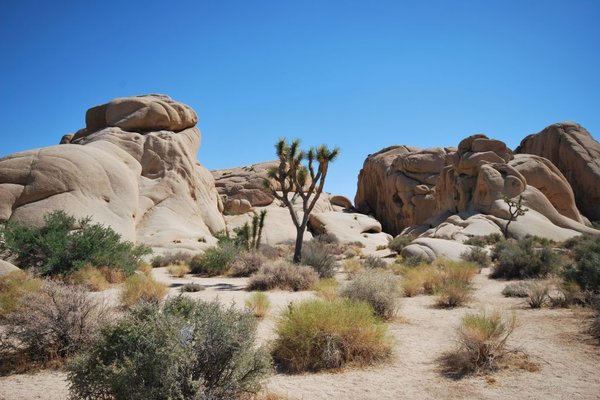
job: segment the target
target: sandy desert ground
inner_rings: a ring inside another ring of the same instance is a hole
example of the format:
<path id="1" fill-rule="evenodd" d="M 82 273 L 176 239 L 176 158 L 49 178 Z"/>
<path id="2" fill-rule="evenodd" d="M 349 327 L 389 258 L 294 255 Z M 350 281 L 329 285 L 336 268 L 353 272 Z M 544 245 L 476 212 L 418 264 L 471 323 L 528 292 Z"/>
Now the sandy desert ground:
<path id="1" fill-rule="evenodd" d="M 389 324 L 389 329 L 395 340 L 395 351 L 391 360 L 385 364 L 362 369 L 347 369 L 339 372 L 293 375 L 275 374 L 267 381 L 267 390 L 292 399 L 336 399 L 355 400 L 382 399 L 596 399 L 600 398 L 600 348 L 586 332 L 588 313 L 579 308 L 531 310 L 519 299 L 502 297 L 501 291 L 507 282 L 489 279 L 485 270 L 474 279 L 474 299 L 468 306 L 449 310 L 435 308 L 433 296 L 421 296 L 403 299 L 398 318 Z M 524 350 L 540 369 L 534 372 L 515 368 L 502 370 L 488 376 L 473 376 L 458 380 L 449 379 L 440 373 L 437 358 L 455 346 L 455 330 L 465 312 L 478 310 L 489 307 L 516 313 L 519 324 L 509 341 L 509 346 Z M 52 400 L 67 399 L 68 391 L 64 373 L 55 371 L 43 371 L 38 373 L 0 377 L 0 399 L 11 400 L 39 399 Z M 224 304 L 234 303 L 241 308 L 250 293 L 243 290 L 246 282 L 245 278 L 205 278 L 189 277 L 178 279 L 170 278 L 163 267 L 153 271 L 156 278 L 171 285 L 170 295 L 178 295 L 178 285 L 192 281 L 202 283 L 208 289 L 189 295 L 207 300 L 217 298 Z M 274 337 L 273 330 L 279 312 L 290 302 L 315 296 L 313 292 L 296 292 L 274 291 L 268 293 L 272 306 L 268 316 L 259 325 L 259 341 L 266 342 Z M 112 289 L 103 295 L 115 297 L 117 289 Z"/>

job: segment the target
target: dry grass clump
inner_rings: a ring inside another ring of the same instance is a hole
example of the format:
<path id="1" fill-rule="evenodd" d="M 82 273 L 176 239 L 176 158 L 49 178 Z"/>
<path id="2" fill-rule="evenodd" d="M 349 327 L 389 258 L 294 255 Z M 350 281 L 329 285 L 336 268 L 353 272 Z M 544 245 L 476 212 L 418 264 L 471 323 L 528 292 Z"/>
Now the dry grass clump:
<path id="1" fill-rule="evenodd" d="M 168 252 L 162 255 L 158 255 L 153 258 L 151 262 L 152 267 L 155 268 L 163 267 L 176 264 L 184 263 L 188 265 L 192 258 L 192 255 L 187 252 L 179 251 L 177 252 Z"/>
<path id="2" fill-rule="evenodd" d="M 107 282 L 111 284 L 119 284 L 124 282 L 126 276 L 124 271 L 115 268 L 107 267 L 101 267 L 97 269 L 103 274 L 103 275 Z M 148 265 L 142 262 L 142 269 L 145 268 L 143 265 Z"/>
<path id="3" fill-rule="evenodd" d="M 260 319 L 264 318 L 268 312 L 270 308 L 270 302 L 267 294 L 263 292 L 254 292 L 245 302 L 245 308 L 250 312 L 256 317 Z"/>
<path id="4" fill-rule="evenodd" d="M 471 297 L 471 281 L 478 270 L 478 266 L 474 263 L 463 261 L 454 261 L 439 259 L 434 262 L 433 267 L 438 269 L 440 280 L 437 286 L 434 287 L 434 291 L 437 296 L 436 303 L 439 307 L 451 308 L 463 305 L 469 301 Z"/>
<path id="5" fill-rule="evenodd" d="M 454 351 L 443 356 L 441 360 L 443 371 L 447 376 L 458 378 L 470 373 L 494 371 L 497 367 L 499 361 L 509 353 L 506 346 L 507 340 L 514 330 L 516 325 L 516 319 L 514 315 L 507 317 L 496 311 L 483 311 L 476 314 L 465 314 L 458 330 L 458 339 L 459 347 Z"/>
<path id="6" fill-rule="evenodd" d="M 261 291 L 277 289 L 297 291 L 304 290 L 308 290 L 318 281 L 318 274 L 313 268 L 306 266 L 301 266 L 282 261 L 272 264 L 264 265 L 257 273 L 251 276 L 248 285 L 248 290 L 256 290 Z"/>
<path id="7" fill-rule="evenodd" d="M 80 269 L 69 275 L 68 279 L 71 283 L 85 286 L 87 288 L 91 291 L 101 291 L 106 289 L 109 287 L 109 283 L 103 273 L 99 269 L 89 265 Z"/>
<path id="8" fill-rule="evenodd" d="M 152 265 L 146 262 L 141 262 L 137 269 L 137 271 L 146 275 L 150 276 L 152 273 L 152 269 L 153 269 Z"/>
<path id="9" fill-rule="evenodd" d="M 471 298 L 471 288 L 469 284 L 461 281 L 451 280 L 443 283 L 440 287 L 436 289 L 436 306 L 444 308 L 452 308 L 461 306 L 467 303 Z"/>
<path id="10" fill-rule="evenodd" d="M 339 294 L 340 284 L 336 279 L 332 278 L 327 278 L 325 279 L 321 279 L 317 282 L 315 284 L 312 289 L 315 291 L 317 295 L 323 299 L 328 301 L 332 301 L 338 298 Z"/>
<path id="11" fill-rule="evenodd" d="M 402 295 L 398 277 L 391 272 L 378 270 L 359 273 L 342 291 L 342 296 L 354 300 L 368 302 L 378 316 L 387 320 L 393 318 L 397 311 L 399 304 L 399 300 Z"/>
<path id="12" fill-rule="evenodd" d="M 412 297 L 423 293 L 423 278 L 422 269 L 418 268 L 405 268 L 401 273 L 402 277 L 400 285 L 403 291 L 405 297 Z"/>
<path id="13" fill-rule="evenodd" d="M 235 277 L 247 277 L 257 272 L 266 262 L 267 258 L 259 252 L 245 251 L 240 254 L 231 264 L 229 268 L 228 275 Z"/>
<path id="14" fill-rule="evenodd" d="M 506 297 L 510 297 L 525 298 L 529 296 L 529 282 L 525 281 L 518 281 L 507 284 L 504 288 L 501 293 Z"/>
<path id="15" fill-rule="evenodd" d="M 42 286 L 43 281 L 37 278 L 34 278 L 31 274 L 20 270 L 16 270 L 0 277 L 0 319 L 17 309 L 22 296 L 28 293 L 33 293 L 39 291 Z"/>
<path id="16" fill-rule="evenodd" d="M 386 269 L 388 265 L 387 264 L 381 257 L 370 255 L 368 255 L 363 259 L 362 264 L 365 269 Z"/>
<path id="17" fill-rule="evenodd" d="M 528 283 L 528 291 L 527 304 L 532 308 L 541 308 L 547 301 L 550 288 L 549 282 L 545 281 L 532 281 Z"/>
<path id="18" fill-rule="evenodd" d="M 391 355 L 391 342 L 385 326 L 375 316 L 372 309 L 367 303 L 343 299 L 328 302 L 316 299 L 290 305 L 284 313 L 276 328 L 277 338 L 274 343 L 273 352 L 274 359 L 281 367 L 290 372 L 316 371 L 324 369 L 340 368 L 349 364 L 358 365 L 368 365 L 385 359 Z"/>
<path id="19" fill-rule="evenodd" d="M 360 272 L 364 270 L 362 263 L 357 259 L 352 258 L 354 259 L 350 259 L 344 260 L 342 267 L 343 271 L 349 275 L 349 277 L 351 277 Z"/>
<path id="20" fill-rule="evenodd" d="M 171 276 L 178 278 L 182 278 L 183 277 L 187 274 L 191 272 L 190 268 L 187 264 L 181 263 L 177 264 L 168 265 L 167 270 Z"/>
<path id="21" fill-rule="evenodd" d="M 158 282 L 151 277 L 141 274 L 135 274 L 125 280 L 121 297 L 121 302 L 126 306 L 131 307 L 141 302 L 158 303 L 167 294 L 168 290 L 167 286 L 162 283 Z"/>

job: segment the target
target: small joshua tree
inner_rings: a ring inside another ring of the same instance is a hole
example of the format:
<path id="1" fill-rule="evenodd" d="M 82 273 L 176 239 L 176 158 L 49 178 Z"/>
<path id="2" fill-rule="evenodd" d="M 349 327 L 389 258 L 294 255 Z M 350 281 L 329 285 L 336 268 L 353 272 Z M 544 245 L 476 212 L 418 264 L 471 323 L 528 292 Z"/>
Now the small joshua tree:
<path id="1" fill-rule="evenodd" d="M 265 180 L 265 187 L 272 193 L 274 197 L 283 202 L 289 210 L 293 222 L 297 230 L 293 263 L 299 263 L 301 259 L 303 236 L 307 226 L 310 215 L 323 189 L 329 165 L 338 156 L 340 151 L 337 147 L 331 150 L 325 145 L 319 145 L 316 149 L 312 147 L 306 152 L 300 150 L 300 142 L 297 138 L 290 143 L 285 139 L 280 139 L 275 146 L 280 165 L 269 170 L 268 177 L 278 183 L 280 187 L 274 187 L 271 180 Z M 302 200 L 301 210 L 295 210 L 294 205 L 298 198 Z M 302 164 L 306 159 L 308 166 Z M 318 164 L 315 169 L 315 162 Z"/>
<path id="2" fill-rule="evenodd" d="M 516 220 L 518 216 L 523 216 L 529 209 L 524 207 L 522 204 L 523 197 L 520 195 L 518 201 L 515 201 L 510 198 L 505 196 L 503 200 L 508 205 L 509 209 L 509 215 L 510 213 L 509 219 L 504 228 L 504 237 L 508 239 L 508 229 L 511 222 Z"/>
<path id="3" fill-rule="evenodd" d="M 234 242 L 240 246 L 242 246 L 248 250 L 258 250 L 259 248 L 265 221 L 267 210 L 263 210 L 258 214 L 254 214 L 251 225 L 247 222 L 243 225 L 234 229 L 235 236 Z"/>

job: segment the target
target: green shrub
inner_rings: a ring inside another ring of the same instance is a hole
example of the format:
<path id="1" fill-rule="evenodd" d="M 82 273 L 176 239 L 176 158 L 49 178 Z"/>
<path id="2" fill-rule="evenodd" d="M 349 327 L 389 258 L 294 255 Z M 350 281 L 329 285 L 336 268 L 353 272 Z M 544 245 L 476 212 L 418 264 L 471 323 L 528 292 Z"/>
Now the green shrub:
<path id="1" fill-rule="evenodd" d="M 544 246 L 534 247 L 535 241 L 533 238 L 530 237 L 517 241 L 510 239 L 498 242 L 494 247 L 492 257 L 496 262 L 491 276 L 495 278 L 518 279 L 538 277 L 544 277 L 551 273 L 556 272 L 560 269 L 562 262 L 561 257 L 553 251 L 550 247 Z"/>
<path id="2" fill-rule="evenodd" d="M 406 258 L 403 259 L 401 263 L 409 267 L 416 267 L 422 264 L 427 264 L 428 262 L 426 259 L 421 256 L 417 255 L 413 256 L 410 256 Z"/>
<path id="3" fill-rule="evenodd" d="M 16 256 L 17 264 L 23 268 L 32 268 L 38 273 L 45 275 L 68 274 L 87 265 L 102 267 L 110 267 L 124 271 L 127 275 L 131 275 L 142 261 L 143 256 L 151 253 L 151 249 L 144 245 L 135 245 L 131 242 L 121 241 L 120 235 L 110 228 L 99 224 L 91 224 L 91 218 L 86 218 L 76 221 L 74 217 L 67 215 L 64 211 L 58 210 L 44 216 L 44 226 L 38 228 L 10 222 L 6 224 L 2 231 L 4 242 L 1 250 L 6 250 Z M 77 230 L 71 231 L 75 226 L 79 226 Z"/>
<path id="4" fill-rule="evenodd" d="M 216 246 L 208 248 L 204 252 L 193 257 L 190 262 L 191 273 L 207 276 L 213 276 L 225 274 L 239 253 L 239 248 L 232 242 L 225 241 Z"/>
<path id="5" fill-rule="evenodd" d="M 600 236 L 579 236 L 565 244 L 571 248 L 574 262 L 565 269 L 564 274 L 566 279 L 574 281 L 579 285 L 581 289 L 596 293 L 600 293 Z"/>
<path id="6" fill-rule="evenodd" d="M 487 251 L 481 247 L 474 246 L 469 250 L 461 254 L 461 258 L 466 261 L 473 262 L 479 265 L 480 268 L 485 268 L 491 266 L 491 259 Z"/>
<path id="7" fill-rule="evenodd" d="M 329 278 L 333 277 L 336 264 L 335 257 L 333 256 L 324 242 L 316 241 L 311 241 L 304 245 L 302 252 L 301 260 L 302 264 L 310 266 L 318 273 L 321 278 Z"/>
<path id="8" fill-rule="evenodd" d="M 74 398 L 89 399 L 217 399 L 232 400 L 260 390 L 262 381 L 271 370 L 268 354 L 263 348 L 255 349 L 256 321 L 250 314 L 229 308 L 225 309 L 215 302 L 207 303 L 192 300 L 180 296 L 167 301 L 162 312 L 157 305 L 144 305 L 137 308 L 130 314 L 116 323 L 103 329 L 99 337 L 88 351 L 75 359 L 69 367 L 68 376 L 71 394 Z"/>
<path id="9" fill-rule="evenodd" d="M 276 328 L 277 337 L 274 343 L 273 356 L 276 362 L 286 370 L 292 372 L 315 371 L 332 368 L 340 368 L 348 364 L 367 365 L 387 358 L 391 353 L 391 344 L 385 327 L 375 316 L 372 309 L 367 303 L 348 300 L 323 301 L 315 299 L 295 304 L 291 304 L 283 314 Z"/>
<path id="10" fill-rule="evenodd" d="M 395 316 L 399 305 L 399 300 L 402 295 L 402 290 L 400 289 L 399 280 L 393 273 L 385 271 L 369 271 L 358 274 L 342 291 L 342 296 L 353 300 L 364 301 L 370 304 L 378 316 L 384 319 L 390 319 Z"/>
<path id="11" fill-rule="evenodd" d="M 255 274 L 251 276 L 247 286 L 248 290 L 256 290 L 261 291 L 277 289 L 297 291 L 304 290 L 309 290 L 318 280 L 318 275 L 313 268 L 306 266 L 301 266 L 281 261 L 270 265 L 265 265 Z"/>
<path id="12" fill-rule="evenodd" d="M 490 234 L 485 236 L 475 236 L 471 237 L 464 242 L 464 244 L 469 245 L 480 247 L 484 247 L 487 245 L 493 245 L 503 240 L 503 236 L 499 233 Z"/>
<path id="13" fill-rule="evenodd" d="M 170 265 L 179 264 L 189 264 L 193 256 L 187 252 L 179 251 L 177 252 L 168 252 L 162 255 L 158 255 L 152 258 L 151 264 L 153 268 L 165 267 Z"/>
<path id="14" fill-rule="evenodd" d="M 386 269 L 388 265 L 387 264 L 383 259 L 377 256 L 369 255 L 365 257 L 365 258 L 362 262 L 364 268 L 367 269 Z"/>
<path id="15" fill-rule="evenodd" d="M 403 248 L 409 244 L 416 239 L 416 237 L 412 235 L 399 235 L 389 241 L 387 247 L 398 254 L 400 254 Z"/>

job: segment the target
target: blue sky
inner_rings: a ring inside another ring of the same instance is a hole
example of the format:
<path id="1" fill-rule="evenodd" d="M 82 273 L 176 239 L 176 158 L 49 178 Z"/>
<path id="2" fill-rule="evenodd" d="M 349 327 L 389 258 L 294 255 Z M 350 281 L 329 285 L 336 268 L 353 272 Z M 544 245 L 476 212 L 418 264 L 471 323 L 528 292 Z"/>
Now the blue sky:
<path id="1" fill-rule="evenodd" d="M 600 138 L 600 0 L 444 1 L 287 1 L 283 0 L 209 1 L 0 1 L 0 119 L 2 126 L 0 157 L 21 150 L 57 144 L 62 135 L 83 127 L 85 110 L 116 97 L 161 92 L 192 106 L 198 112 L 203 138 L 198 160 L 211 170 L 274 159 L 273 145 L 279 137 L 299 137 L 305 145 L 324 143 L 342 148 L 341 157 L 331 166 L 326 190 L 354 198 L 358 173 L 367 155 L 394 143 L 424 147 L 457 145 L 461 138 L 474 133 L 485 133 L 515 147 L 525 135 L 539 131 L 551 123 L 574 119 Z"/>

